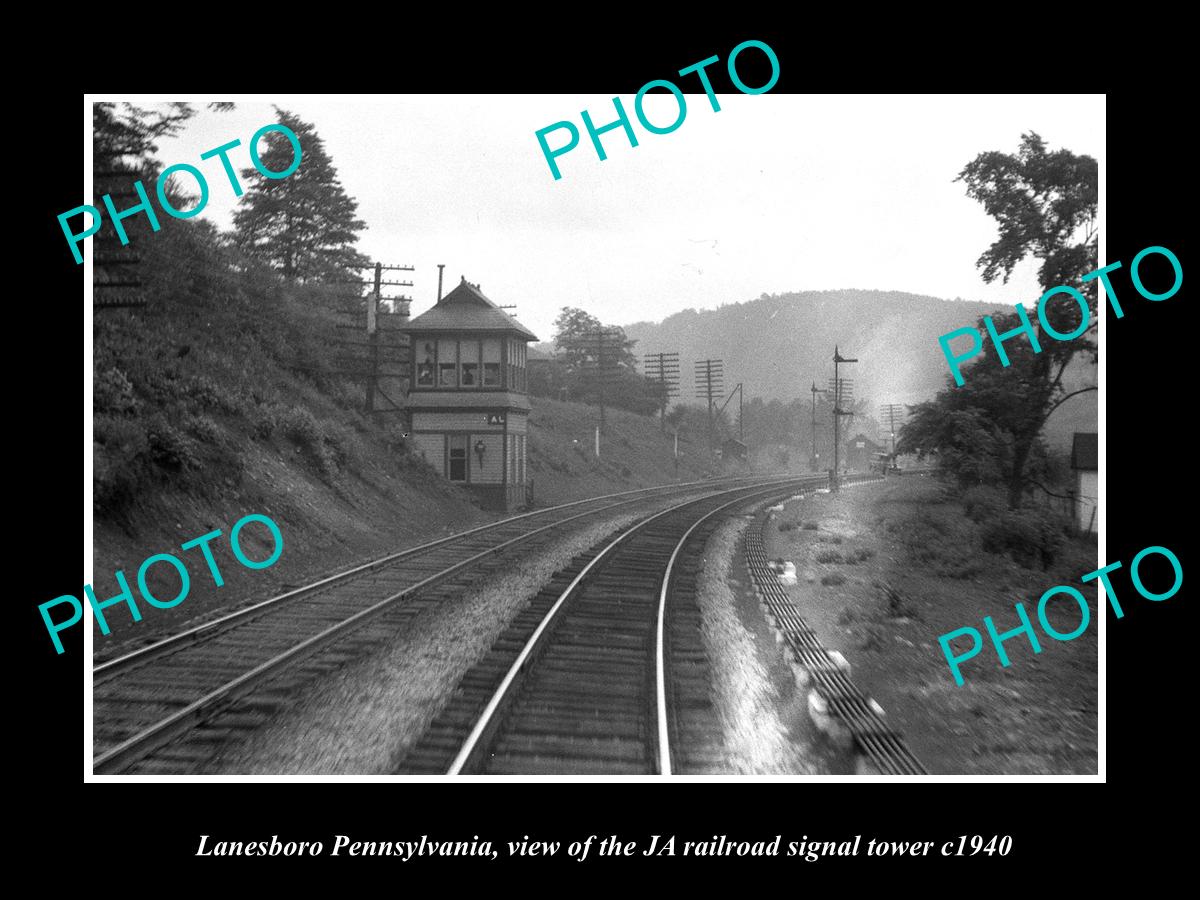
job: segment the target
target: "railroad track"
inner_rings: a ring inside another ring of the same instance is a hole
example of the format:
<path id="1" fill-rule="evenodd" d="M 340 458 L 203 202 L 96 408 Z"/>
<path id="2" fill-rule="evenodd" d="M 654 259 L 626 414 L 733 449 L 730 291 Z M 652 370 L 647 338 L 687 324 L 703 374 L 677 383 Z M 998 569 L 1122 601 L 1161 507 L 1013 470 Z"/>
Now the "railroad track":
<path id="1" fill-rule="evenodd" d="M 753 480 L 741 478 L 720 482 L 702 482 L 625 492 L 528 513 L 389 555 L 216 619 L 93 668 L 93 768 L 96 773 L 138 772 L 158 774 L 191 771 L 220 747 L 254 730 L 293 698 L 300 686 L 381 644 L 420 612 L 462 593 L 490 572 L 499 571 L 511 550 L 532 551 L 561 537 L 564 530 L 676 494 L 704 491 L 718 484 Z"/>
<path id="2" fill-rule="evenodd" d="M 725 514 L 770 495 L 781 496 L 826 484 L 825 476 L 808 476 L 769 486 L 744 487 L 680 503 L 639 522 L 574 559 L 514 619 L 486 656 L 462 678 L 457 691 L 402 762 L 402 772 L 458 774 L 667 774 L 706 770 L 721 759 L 720 729 L 710 702 L 708 662 L 702 642 L 695 576 L 706 540 Z"/>
<path id="3" fill-rule="evenodd" d="M 770 519 L 763 519 L 758 527 L 749 529 L 742 540 L 745 562 L 754 588 L 771 623 L 789 650 L 795 663 L 805 670 L 815 691 L 828 711 L 844 725 L 858 750 L 876 773 L 886 775 L 928 775 L 928 771 L 908 747 L 901 734 L 890 727 L 881 708 L 860 691 L 841 666 L 829 653 L 780 584 L 767 559 L 763 535 Z M 914 474 L 927 474 L 928 470 L 918 470 Z"/>

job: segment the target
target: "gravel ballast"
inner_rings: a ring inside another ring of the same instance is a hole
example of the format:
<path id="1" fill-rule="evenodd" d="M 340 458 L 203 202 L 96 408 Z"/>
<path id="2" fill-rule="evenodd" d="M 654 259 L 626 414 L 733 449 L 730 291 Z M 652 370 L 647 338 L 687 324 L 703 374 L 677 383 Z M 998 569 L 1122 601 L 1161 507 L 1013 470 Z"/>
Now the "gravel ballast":
<path id="1" fill-rule="evenodd" d="M 750 521 L 740 516 L 723 524 L 709 540 L 700 576 L 698 600 L 703 618 L 703 637 L 712 668 L 712 689 L 728 755 L 720 774 L 814 774 L 819 770 L 805 735 L 807 720 L 793 696 L 791 674 L 780 662 L 774 638 L 758 610 L 749 591 L 732 577 L 734 555 L 740 551 L 739 538 Z"/>
<path id="2" fill-rule="evenodd" d="M 457 602 L 445 603 L 418 616 L 392 644 L 342 669 L 314 687 L 240 747 L 225 756 L 216 770 L 226 774 L 390 774 L 436 714 L 465 672 L 488 650 L 512 617 L 557 570 L 611 532 L 639 517 L 631 513 L 571 534 L 532 558 L 516 560 L 510 572 L 495 582 L 472 589 Z"/>

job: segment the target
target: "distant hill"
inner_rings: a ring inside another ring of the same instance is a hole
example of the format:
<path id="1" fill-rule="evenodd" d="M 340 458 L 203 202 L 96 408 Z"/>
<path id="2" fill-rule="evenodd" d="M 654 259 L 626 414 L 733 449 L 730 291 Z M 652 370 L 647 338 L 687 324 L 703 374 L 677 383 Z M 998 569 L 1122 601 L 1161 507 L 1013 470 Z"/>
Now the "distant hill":
<path id="1" fill-rule="evenodd" d="M 711 357 L 723 359 L 727 388 L 743 381 L 745 395 L 785 401 L 806 396 L 813 381 L 822 389 L 833 374 L 832 357 L 836 344 L 844 357 L 860 359 L 845 371 L 854 381 L 854 397 L 870 401 L 872 410 L 885 402 L 913 403 L 929 398 L 945 385 L 948 369 L 936 337 L 958 327 L 974 324 L 981 315 L 1007 309 L 1003 306 L 890 291 L 848 289 L 765 295 L 751 301 L 725 305 L 713 310 L 685 310 L 658 322 L 639 322 L 626 326 L 628 336 L 637 340 L 636 352 L 679 351 L 683 401 L 692 401 L 693 361 Z M 1096 431 L 1095 393 L 1068 402 L 1052 417 L 1047 437 L 1058 447 L 1069 441 L 1071 431 Z M 1072 384 L 1094 383 L 1094 368 L 1081 363 L 1071 375 Z"/>

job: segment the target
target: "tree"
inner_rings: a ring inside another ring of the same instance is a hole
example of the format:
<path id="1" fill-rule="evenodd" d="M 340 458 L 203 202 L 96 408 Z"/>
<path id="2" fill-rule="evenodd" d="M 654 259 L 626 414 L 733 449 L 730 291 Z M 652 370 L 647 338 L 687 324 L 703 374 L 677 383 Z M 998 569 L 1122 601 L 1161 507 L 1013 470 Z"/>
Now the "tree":
<path id="1" fill-rule="evenodd" d="M 571 373 L 578 373 L 602 363 L 605 368 L 623 368 L 637 371 L 637 359 L 632 349 L 636 342 L 627 338 L 620 326 L 603 326 L 599 319 L 580 308 L 563 307 L 555 322 L 555 345 Z M 601 343 L 594 333 L 601 330 L 609 332 Z M 598 358 L 602 346 L 604 359 Z"/>
<path id="2" fill-rule="evenodd" d="M 315 279 L 335 281 L 369 264 L 369 260 L 353 247 L 366 224 L 356 217 L 357 203 L 343 189 L 333 164 L 313 126 L 288 111 L 277 109 L 279 121 L 297 135 L 301 148 L 301 164 L 285 178 L 267 178 L 255 168 L 242 169 L 241 178 L 247 189 L 234 218 L 234 240 L 248 255 L 264 261 L 289 281 L 303 282 Z M 294 150 L 286 134 L 271 131 L 260 140 L 260 159 L 264 168 L 273 172 L 286 171 L 294 161 Z"/>
<path id="3" fill-rule="evenodd" d="M 1042 138 L 1033 131 L 1023 135 L 1017 155 L 991 151 L 980 154 L 963 169 L 955 180 L 966 182 L 968 196 L 980 202 L 999 225 L 999 237 L 976 261 L 985 282 L 990 283 L 1002 274 L 1006 284 L 1015 266 L 1031 254 L 1042 261 L 1038 279 L 1044 291 L 1063 283 L 1079 287 L 1083 276 L 1096 268 L 1098 234 L 1095 227 L 1098 193 L 1098 165 L 1094 158 L 1062 150 L 1048 152 Z M 1094 281 L 1087 284 L 1084 291 L 1094 302 L 1096 289 Z"/>
<path id="4" fill-rule="evenodd" d="M 1074 339 L 1058 340 L 1045 332 L 1037 315 L 1029 317 L 1041 352 L 1035 353 L 1028 339 L 1018 335 L 1003 343 L 1010 364 L 1004 367 L 990 342 L 964 373 L 965 384 L 957 388 L 952 378 L 934 400 L 911 407 L 911 418 L 901 431 L 896 451 L 921 455 L 938 452 L 943 465 L 963 482 L 1000 481 L 1007 487 L 1009 507 L 1018 508 L 1025 490 L 1030 464 L 1045 455 L 1039 434 L 1054 411 L 1071 397 L 1097 389 L 1093 386 L 1068 391 L 1062 382 L 1068 365 L 1082 352 L 1096 362 L 1097 293 L 1094 281 L 1082 283 L 1082 277 L 1097 268 L 1096 216 L 1098 173 L 1096 160 L 1064 150 L 1048 152 L 1043 140 L 1033 132 L 1024 135 L 1016 156 L 993 151 L 978 155 L 957 177 L 966 183 L 968 196 L 979 201 L 999 224 L 999 237 L 976 261 L 985 281 L 1007 280 L 1016 265 L 1029 255 L 1042 260 L 1038 278 L 1043 291 L 1065 284 L 1084 294 L 1088 320 L 1086 330 Z M 1074 333 L 1086 312 L 1066 294 L 1048 301 L 1044 310 L 1048 325 L 1060 335 Z M 996 332 L 1002 334 L 1021 325 L 1017 312 L 991 316 Z M 985 331 L 982 317 L 977 328 Z"/>
<path id="5" fill-rule="evenodd" d="M 186 122 L 196 114 L 197 110 L 191 103 L 173 102 L 166 104 L 164 109 L 150 110 L 128 103 L 98 102 L 93 104 L 93 140 L 94 158 L 97 168 L 108 168 L 120 158 L 133 158 L 137 167 L 152 162 L 159 139 L 176 135 Z M 219 111 L 228 111 L 235 106 L 231 103 L 209 103 L 208 108 Z"/>
<path id="6" fill-rule="evenodd" d="M 658 381 L 641 375 L 638 370 L 638 359 L 633 351 L 636 341 L 626 337 L 624 330 L 617 326 L 604 326 L 600 320 L 583 309 L 564 307 L 555 321 L 557 355 L 538 387 L 543 395 L 557 396 L 564 387 L 573 400 L 617 407 L 648 416 L 657 412 L 665 401 L 666 386 Z M 603 331 L 604 338 L 598 338 L 597 333 Z"/>
<path id="7" fill-rule="evenodd" d="M 147 185 L 149 194 L 163 167 L 155 155 L 158 150 L 157 142 L 162 138 L 175 136 L 198 111 L 193 104 L 181 102 L 164 103 L 158 109 L 146 109 L 129 103 L 97 102 L 92 107 L 93 129 L 93 161 L 95 204 L 103 194 L 133 197 L 132 192 L 125 193 L 137 179 Z M 183 208 L 195 199 L 184 195 L 172 177 L 163 188 L 175 208 Z M 136 216 L 124 223 L 126 232 L 136 237 L 151 231 L 147 217 Z M 160 228 L 175 228 L 180 221 L 167 216 L 159 216 Z M 218 111 L 226 111 L 234 107 L 233 103 L 209 103 L 208 108 Z M 130 275 L 127 268 L 122 274 Z M 129 206 L 137 201 L 130 199 Z"/>

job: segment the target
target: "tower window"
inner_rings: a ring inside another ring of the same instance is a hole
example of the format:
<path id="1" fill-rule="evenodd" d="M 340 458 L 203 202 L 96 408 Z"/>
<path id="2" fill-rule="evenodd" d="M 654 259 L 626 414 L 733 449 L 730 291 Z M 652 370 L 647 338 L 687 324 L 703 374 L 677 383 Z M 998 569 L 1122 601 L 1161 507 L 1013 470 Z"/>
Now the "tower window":
<path id="1" fill-rule="evenodd" d="M 457 342 L 453 340 L 438 340 L 438 387 L 454 387 L 458 386 Z"/>
<path id="2" fill-rule="evenodd" d="M 482 343 L 483 369 L 483 387 L 501 387 L 501 345 L 499 339 L 485 339 Z"/>
<path id="3" fill-rule="evenodd" d="M 479 385 L 479 368 L 480 346 L 478 341 L 472 340 L 465 340 L 460 342 L 460 366 L 461 370 L 460 385 L 464 387 L 473 387 Z"/>

